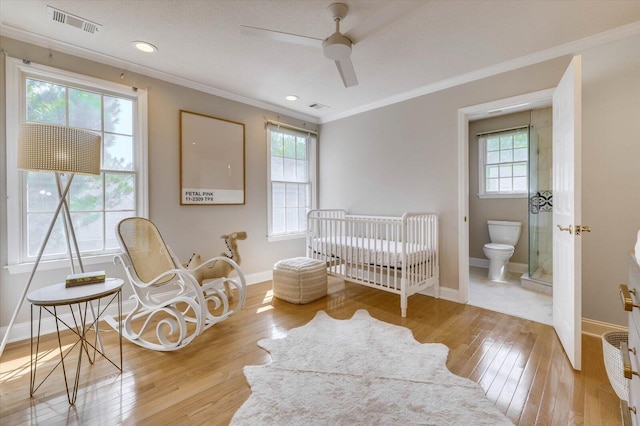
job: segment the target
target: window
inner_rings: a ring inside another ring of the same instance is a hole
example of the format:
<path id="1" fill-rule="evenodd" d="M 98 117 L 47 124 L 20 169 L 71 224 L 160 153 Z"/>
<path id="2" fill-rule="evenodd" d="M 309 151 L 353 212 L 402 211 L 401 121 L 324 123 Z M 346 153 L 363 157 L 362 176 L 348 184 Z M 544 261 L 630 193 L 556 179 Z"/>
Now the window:
<path id="1" fill-rule="evenodd" d="M 268 181 L 268 231 L 270 240 L 303 235 L 306 231 L 306 214 L 315 204 L 315 146 L 316 136 L 312 133 L 305 133 L 269 124 L 267 133 L 269 150 Z"/>
<path id="2" fill-rule="evenodd" d="M 527 195 L 528 169 L 528 127 L 496 133 L 479 135 L 479 196 L 487 198 L 494 197 L 522 197 Z"/>
<path id="3" fill-rule="evenodd" d="M 117 252 L 119 248 L 115 235 L 115 227 L 122 218 L 146 214 L 146 172 L 144 168 L 146 153 L 146 92 L 115 84 L 35 64 L 26 64 L 14 59 L 7 59 L 7 104 L 17 106 L 7 111 L 7 169 L 9 198 L 7 215 L 9 222 L 20 226 L 9 226 L 9 267 L 34 261 L 57 205 L 58 199 L 54 173 L 18 171 L 16 163 L 18 126 L 22 122 L 46 123 L 80 128 L 100 134 L 102 138 L 102 175 L 76 175 L 69 191 L 68 201 L 80 250 L 84 258 Z M 42 258 L 46 260 L 69 259 L 64 235 L 63 215 L 59 215 Z"/>

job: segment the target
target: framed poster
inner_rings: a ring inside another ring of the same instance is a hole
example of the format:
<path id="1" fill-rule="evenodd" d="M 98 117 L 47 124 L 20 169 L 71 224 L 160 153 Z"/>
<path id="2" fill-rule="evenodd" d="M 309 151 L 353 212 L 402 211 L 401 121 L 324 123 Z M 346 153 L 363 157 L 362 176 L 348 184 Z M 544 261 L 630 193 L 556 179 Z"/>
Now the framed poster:
<path id="1" fill-rule="evenodd" d="M 180 110 L 180 175 L 181 205 L 245 204 L 245 153 L 244 149 L 245 141 L 244 124 L 196 113 Z"/>

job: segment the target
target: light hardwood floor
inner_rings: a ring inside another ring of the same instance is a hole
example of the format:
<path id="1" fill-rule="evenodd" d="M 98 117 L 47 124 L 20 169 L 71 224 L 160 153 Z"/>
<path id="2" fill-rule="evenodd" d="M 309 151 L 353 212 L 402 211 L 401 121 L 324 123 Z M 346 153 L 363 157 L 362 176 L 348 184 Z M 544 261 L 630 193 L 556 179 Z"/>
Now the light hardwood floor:
<path id="1" fill-rule="evenodd" d="M 367 309 L 372 316 L 381 320 L 410 328 L 419 342 L 444 342 L 450 349 L 448 366 L 451 371 L 480 383 L 489 399 L 516 424 L 525 425 L 620 425 L 619 402 L 606 377 L 599 338 L 583 337 L 583 372 L 574 372 L 566 359 L 555 333 L 550 326 L 474 307 L 418 295 L 409 298 L 408 318 L 400 318 L 399 296 L 330 278 L 329 296 L 308 305 L 293 305 L 271 297 L 271 282 L 250 286 L 246 304 L 241 312 L 208 330 L 189 346 L 177 352 L 165 353 L 150 351 L 129 343 L 124 342 L 124 371 L 121 375 L 103 359 L 83 368 L 76 406 L 69 406 L 60 370 L 54 372 L 33 397 L 29 398 L 29 343 L 21 342 L 8 345 L 1 359 L 0 372 L 0 425 L 38 424 L 140 424 L 145 425 L 228 424 L 234 413 L 251 393 L 242 371 L 244 366 L 268 363 L 271 357 L 255 344 L 259 339 L 283 337 L 292 328 L 306 324 L 319 309 L 338 319 L 349 319 L 357 309 Z M 117 334 L 113 331 L 102 333 L 108 351 L 117 350 Z M 46 342 L 51 348 L 58 343 L 51 336 Z"/>

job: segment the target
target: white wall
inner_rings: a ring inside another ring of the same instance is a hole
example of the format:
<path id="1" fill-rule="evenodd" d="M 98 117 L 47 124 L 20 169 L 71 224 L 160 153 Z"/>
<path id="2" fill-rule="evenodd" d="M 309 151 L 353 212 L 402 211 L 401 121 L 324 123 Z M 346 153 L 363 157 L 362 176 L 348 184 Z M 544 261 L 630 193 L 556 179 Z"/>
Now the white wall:
<path id="1" fill-rule="evenodd" d="M 158 226 L 166 240 L 178 257 L 187 260 L 194 251 L 209 258 L 226 250 L 220 235 L 238 231 L 247 231 L 248 239 L 238 243 L 242 259 L 243 273 L 250 275 L 271 271 L 274 262 L 282 258 L 304 255 L 304 239 L 268 243 L 267 238 L 267 218 L 266 171 L 267 161 L 265 117 L 316 131 L 318 126 L 269 111 L 126 71 L 124 83 L 119 77 L 123 70 L 56 52 L 49 58 L 49 50 L 7 38 L 0 38 L 0 46 L 12 56 L 94 77 L 147 89 L 149 105 L 148 123 L 149 137 L 149 217 Z M 238 206 L 180 206 L 179 199 L 179 109 L 191 111 L 244 123 L 245 127 L 246 204 Z M 0 268 L 0 327 L 6 327 L 28 277 L 28 273 L 10 275 L 6 268 Z M 5 266 L 7 262 L 6 219 L 6 148 L 5 132 L 1 131 L 0 140 L 0 265 Z M 63 280 L 69 270 L 37 272 L 32 289 Z M 5 112 L 5 66 L 4 55 L 0 55 L 0 121 L 4 130 Z M 93 265 L 92 269 L 105 269 L 109 275 L 125 278 L 119 265 Z M 25 303 L 16 323 L 29 321 L 29 304 Z M 130 294 L 126 286 L 125 298 Z"/>
<path id="2" fill-rule="evenodd" d="M 639 134 L 640 114 L 640 56 L 638 52 L 640 37 L 635 37 L 583 52 L 583 134 L 582 163 L 582 211 L 583 225 L 591 225 L 592 233 L 582 235 L 583 247 L 583 317 L 607 322 L 626 325 L 627 318 L 619 300 L 618 291 L 619 284 L 628 282 L 627 254 L 634 248 L 637 232 L 640 228 L 640 138 Z"/>

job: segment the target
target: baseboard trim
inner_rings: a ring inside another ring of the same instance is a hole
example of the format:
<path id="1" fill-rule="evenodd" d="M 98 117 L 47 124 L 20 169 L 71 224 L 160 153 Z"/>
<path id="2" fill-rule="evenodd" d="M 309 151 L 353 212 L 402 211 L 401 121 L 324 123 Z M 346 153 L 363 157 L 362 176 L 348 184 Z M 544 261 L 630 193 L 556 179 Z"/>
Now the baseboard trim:
<path id="1" fill-rule="evenodd" d="M 454 302 L 459 303 L 458 296 L 458 289 L 453 289 L 446 287 L 439 287 L 439 297 L 445 300 Z M 429 296 L 434 297 L 434 291 L 433 287 L 430 287 L 418 293 Z"/>
<path id="2" fill-rule="evenodd" d="M 618 325 L 585 318 L 582 318 L 582 334 L 600 338 L 603 333 L 610 331 L 616 331 L 627 332 L 629 328 Z M 12 343 L 30 338 L 30 321 L 14 324 L 8 343 Z M 253 285 L 272 280 L 273 275 L 272 270 L 245 275 L 247 285 Z M 439 287 L 440 298 L 448 301 L 460 303 L 458 298 L 459 290 L 446 287 Z M 56 325 L 54 317 L 47 317 L 42 320 L 41 325 L 41 335 L 56 333 Z M 123 302 L 123 314 L 126 315 L 134 309 L 135 305 L 135 300 L 128 299 Z M 106 310 L 106 315 L 117 316 L 117 305 L 112 305 Z M 419 293 L 433 297 L 434 293 L 433 288 L 431 287 Z M 66 314 L 61 317 L 66 321 L 73 321 L 71 314 Z M 7 327 L 1 327 L 0 333 L 3 337 L 6 332 Z M 474 259 L 481 262 L 486 261 L 488 268 L 488 260 L 484 259 Z M 483 266 L 472 264 L 472 258 L 470 258 L 470 266 L 474 266 L 483 267 Z"/>
<path id="3" fill-rule="evenodd" d="M 628 332 L 628 328 L 623 326 L 618 325 L 599 321 L 586 318 L 582 318 L 582 334 L 599 338 L 606 332 L 612 331 L 621 332 Z"/>
<path id="4" fill-rule="evenodd" d="M 31 322 L 28 321 L 20 323 L 15 323 L 12 329 L 7 343 L 11 343 L 29 339 L 31 335 Z M 246 285 L 255 285 L 272 279 L 273 274 L 272 270 L 245 275 Z M 51 334 L 56 332 L 56 325 L 55 318 L 51 316 L 47 316 L 41 320 L 41 335 Z M 125 316 L 135 308 L 135 301 L 130 299 L 123 300 L 122 307 L 122 312 Z M 110 315 L 117 318 L 118 313 L 117 304 L 113 304 L 106 309 L 105 315 Z M 74 322 L 71 313 L 61 315 L 61 319 L 70 324 Z M 0 328 L 0 334 L 3 338 L 7 330 L 7 326 Z M 101 321 L 100 327 L 108 327 L 104 321 Z M 28 308 L 27 303 L 22 306 Z M 125 286 L 129 285 L 127 282 Z"/>

